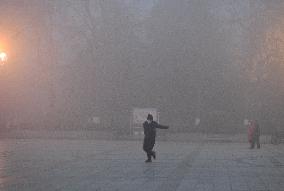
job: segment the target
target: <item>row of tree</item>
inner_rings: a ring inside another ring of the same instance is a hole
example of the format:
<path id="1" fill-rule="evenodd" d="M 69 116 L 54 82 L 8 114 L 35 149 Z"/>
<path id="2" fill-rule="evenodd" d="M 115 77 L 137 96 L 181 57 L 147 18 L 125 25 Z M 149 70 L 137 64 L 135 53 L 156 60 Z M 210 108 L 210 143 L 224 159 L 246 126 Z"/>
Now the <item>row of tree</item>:
<path id="1" fill-rule="evenodd" d="M 200 1 L 196 0 L 175 2 L 170 0 L 130 1 L 117 0 L 105 1 L 96 0 L 74 1 L 70 0 L 34 1 L 7 1 L 0 5 L 7 12 L 1 12 L 1 29 L 1 35 L 14 34 L 10 41 L 13 48 L 13 63 L 8 70 L 11 74 L 6 80 L 5 95 L 9 101 L 6 111 L 18 116 L 16 121 L 33 122 L 36 126 L 83 127 L 93 116 L 100 117 L 102 126 L 116 128 L 128 128 L 132 107 L 156 107 L 160 112 L 161 120 L 177 129 L 193 128 L 195 118 L 200 118 L 203 130 L 222 131 L 226 130 L 232 131 L 242 127 L 244 118 L 258 118 L 268 129 L 281 125 L 284 114 L 282 110 L 284 90 L 283 68 L 284 54 L 284 16 L 282 11 L 284 4 L 278 1 L 226 1 L 216 0 Z"/>

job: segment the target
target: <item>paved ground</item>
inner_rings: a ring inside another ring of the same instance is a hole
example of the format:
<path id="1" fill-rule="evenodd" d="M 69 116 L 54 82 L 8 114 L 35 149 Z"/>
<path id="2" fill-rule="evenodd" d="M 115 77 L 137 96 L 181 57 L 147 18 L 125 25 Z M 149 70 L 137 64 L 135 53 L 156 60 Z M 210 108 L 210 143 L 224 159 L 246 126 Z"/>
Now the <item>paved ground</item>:
<path id="1" fill-rule="evenodd" d="M 141 141 L 105 141 L 83 140 L 68 140 L 12 139 L 0 140 L 0 190 L 17 191 L 114 191 L 154 191 L 158 190 L 163 191 L 243 191 L 284 191 L 284 145 L 276 145 L 264 144 L 261 149 L 250 150 L 246 143 L 194 143 L 158 142 L 156 148 L 158 154 L 157 160 L 150 164 L 144 164 L 145 156 L 141 149 Z"/>

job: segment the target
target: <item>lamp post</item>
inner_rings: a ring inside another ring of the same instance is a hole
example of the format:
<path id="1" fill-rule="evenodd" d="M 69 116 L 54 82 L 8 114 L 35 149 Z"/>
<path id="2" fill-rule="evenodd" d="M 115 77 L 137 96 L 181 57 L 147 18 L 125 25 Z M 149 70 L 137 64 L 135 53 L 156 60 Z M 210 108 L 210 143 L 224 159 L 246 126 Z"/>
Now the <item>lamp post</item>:
<path id="1" fill-rule="evenodd" d="M 1 67 L 5 65 L 7 61 L 7 54 L 4 52 L 0 52 L 0 70 L 1 68 Z M 0 126 L 1 128 L 6 127 L 6 123 L 4 111 L 3 109 L 0 114 Z M 3 108 L 3 104 L 2 101 L 1 102 L 0 104 L 1 108 Z M 2 100 L 2 99 L 1 98 L 3 97 L 0 97 L 0 100 Z"/>

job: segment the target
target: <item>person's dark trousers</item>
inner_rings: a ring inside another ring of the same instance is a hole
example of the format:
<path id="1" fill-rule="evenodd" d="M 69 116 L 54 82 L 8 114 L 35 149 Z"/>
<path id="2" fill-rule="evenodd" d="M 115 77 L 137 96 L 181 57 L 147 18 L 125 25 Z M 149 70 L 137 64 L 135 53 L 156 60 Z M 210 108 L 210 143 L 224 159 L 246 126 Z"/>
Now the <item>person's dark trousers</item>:
<path id="1" fill-rule="evenodd" d="M 151 160 L 151 158 L 154 154 L 154 151 L 152 149 L 148 148 L 147 148 L 142 149 L 146 152 L 148 160 Z"/>
<path id="2" fill-rule="evenodd" d="M 147 151 L 147 156 L 148 160 L 151 160 L 152 152 L 153 151 Z"/>
<path id="3" fill-rule="evenodd" d="M 251 148 L 253 149 L 256 143 L 258 149 L 259 147 L 260 149 L 260 145 L 259 136 L 255 136 L 257 137 L 254 137 L 251 144 Z"/>
<path id="4" fill-rule="evenodd" d="M 155 143 L 155 139 L 144 139 L 143 148 L 143 149 L 147 154 L 148 161 L 151 161 L 151 157 L 154 156 L 154 152 L 153 150 Z"/>
<path id="5" fill-rule="evenodd" d="M 257 148 L 260 148 L 260 140 L 258 135 L 256 139 Z"/>

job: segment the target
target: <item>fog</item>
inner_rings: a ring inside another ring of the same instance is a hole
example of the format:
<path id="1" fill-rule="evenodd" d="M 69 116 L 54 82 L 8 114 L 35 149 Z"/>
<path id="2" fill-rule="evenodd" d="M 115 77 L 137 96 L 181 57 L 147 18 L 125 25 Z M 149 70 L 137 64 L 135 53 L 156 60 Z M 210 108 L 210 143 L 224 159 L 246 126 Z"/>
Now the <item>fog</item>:
<path id="1" fill-rule="evenodd" d="M 283 0 L 258 1 L 244 0 L 240 1 L 228 0 L 181 0 L 177 1 L 167 0 L 37 0 L 0 0 L 0 51 L 6 51 L 9 59 L 4 66 L 0 66 L 0 87 L 1 125 L 14 127 L 55 128 L 79 129 L 94 126 L 104 129 L 115 129 L 125 133 L 129 126 L 133 108 L 157 108 L 160 116 L 160 122 L 169 125 L 173 131 L 239 132 L 244 130 L 243 123 L 245 119 L 258 119 L 265 133 L 283 124 L 284 110 L 284 4 Z M 98 117 L 100 124 L 92 124 L 93 117 Z M 200 118 L 200 125 L 196 128 L 195 123 L 196 118 Z"/>

